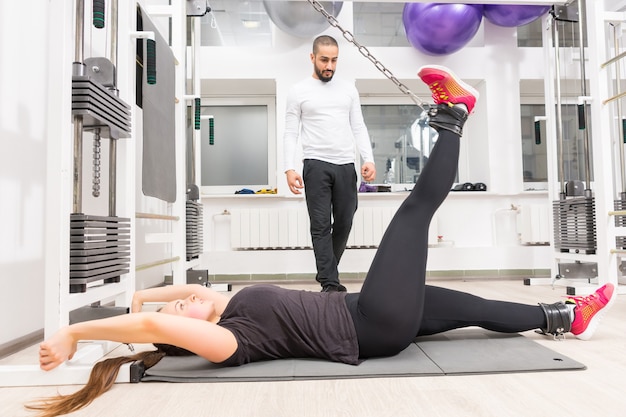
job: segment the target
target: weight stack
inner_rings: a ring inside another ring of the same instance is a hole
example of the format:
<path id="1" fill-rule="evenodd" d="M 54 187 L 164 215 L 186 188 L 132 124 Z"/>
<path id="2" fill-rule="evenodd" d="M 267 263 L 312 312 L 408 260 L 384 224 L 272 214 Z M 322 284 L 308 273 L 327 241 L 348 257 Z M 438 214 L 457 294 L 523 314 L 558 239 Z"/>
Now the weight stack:
<path id="1" fill-rule="evenodd" d="M 103 137 L 108 137 L 112 139 L 117 139 L 130 137 L 131 129 L 131 108 L 127 104 L 97 81 L 90 77 L 86 76 L 73 76 L 72 81 L 72 115 L 82 115 L 85 129 L 93 129 L 97 128 L 101 129 Z"/>
<path id="2" fill-rule="evenodd" d="M 198 258 L 203 249 L 203 213 L 202 204 L 199 202 L 188 200 L 186 202 L 186 255 L 187 261 Z"/>
<path id="3" fill-rule="evenodd" d="M 130 219 L 117 217 L 95 216 L 80 214 L 71 214 L 70 225 L 70 293 L 86 292 L 88 284 L 98 281 L 105 283 L 120 282 L 121 275 L 129 273 L 130 257 Z"/>
<path id="4" fill-rule="evenodd" d="M 626 215 L 615 215 L 615 227 L 626 227 Z M 626 236 L 616 236 L 616 249 L 626 249 Z M 614 209 L 617 211 L 621 211 L 626 210 L 626 201 L 622 200 L 614 200 Z"/>
<path id="5" fill-rule="evenodd" d="M 561 252 L 592 254 L 596 253 L 597 246 L 595 216 L 595 199 L 592 197 L 576 197 L 563 200 L 558 200 L 553 202 L 554 227 L 554 234 L 555 248 Z"/>

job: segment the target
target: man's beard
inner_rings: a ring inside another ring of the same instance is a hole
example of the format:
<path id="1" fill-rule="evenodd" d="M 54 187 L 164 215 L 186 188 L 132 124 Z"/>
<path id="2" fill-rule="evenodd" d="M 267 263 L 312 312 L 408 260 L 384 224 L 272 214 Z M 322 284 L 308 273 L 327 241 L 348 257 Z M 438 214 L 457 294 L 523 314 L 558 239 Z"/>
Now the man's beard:
<path id="1" fill-rule="evenodd" d="M 329 82 L 333 78 L 334 72 L 335 71 L 329 71 L 331 75 L 328 77 L 323 75 L 323 73 L 326 71 L 321 71 L 316 69 L 316 72 L 319 79 L 323 82 Z"/>

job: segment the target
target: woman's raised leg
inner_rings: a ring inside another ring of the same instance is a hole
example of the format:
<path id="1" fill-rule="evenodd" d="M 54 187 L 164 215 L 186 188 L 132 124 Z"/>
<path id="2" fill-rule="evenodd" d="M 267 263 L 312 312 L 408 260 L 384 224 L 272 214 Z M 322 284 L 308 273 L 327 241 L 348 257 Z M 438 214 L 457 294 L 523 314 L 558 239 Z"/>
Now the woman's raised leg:
<path id="1" fill-rule="evenodd" d="M 456 176 L 462 127 L 479 94 L 469 86 L 459 80 L 448 70 L 441 67 L 429 67 L 420 71 L 419 75 L 430 86 L 437 105 L 429 109 L 429 124 L 438 131 L 439 136 L 428 160 L 413 189 L 399 208 L 384 234 L 359 295 L 348 295 L 347 302 L 355 322 L 362 357 L 381 356 L 396 353 L 408 345 L 418 332 L 423 309 L 428 230 L 431 218 L 446 197 Z"/>

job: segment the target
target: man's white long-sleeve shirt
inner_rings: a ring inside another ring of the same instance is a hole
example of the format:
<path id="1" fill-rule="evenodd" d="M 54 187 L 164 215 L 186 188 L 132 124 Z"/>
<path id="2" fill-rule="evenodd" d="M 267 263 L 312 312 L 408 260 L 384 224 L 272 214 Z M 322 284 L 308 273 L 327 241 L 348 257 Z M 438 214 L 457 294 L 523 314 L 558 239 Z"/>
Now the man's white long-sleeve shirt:
<path id="1" fill-rule="evenodd" d="M 355 144 L 364 162 L 374 162 L 369 135 L 363 119 L 358 92 L 354 84 L 334 77 L 329 83 L 310 77 L 294 85 L 287 96 L 284 139 L 284 171 L 297 168 L 295 158 L 298 137 L 301 141 L 303 159 L 314 159 L 340 165 L 355 162 Z"/>

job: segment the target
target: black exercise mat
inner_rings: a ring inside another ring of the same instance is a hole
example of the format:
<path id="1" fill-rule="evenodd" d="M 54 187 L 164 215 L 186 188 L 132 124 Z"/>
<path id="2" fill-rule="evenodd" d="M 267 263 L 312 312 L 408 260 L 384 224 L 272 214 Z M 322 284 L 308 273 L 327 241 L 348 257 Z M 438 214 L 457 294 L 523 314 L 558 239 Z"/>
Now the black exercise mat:
<path id="1" fill-rule="evenodd" d="M 519 334 L 506 334 L 488 331 L 476 328 L 456 330 L 417 339 L 416 341 L 422 352 L 440 368 L 445 375 L 460 374 L 473 374 L 527 372 L 586 369 L 586 366 Z M 567 342 L 554 340 L 554 344 Z"/>
<path id="2" fill-rule="evenodd" d="M 586 369 L 584 365 L 554 351 L 519 334 L 503 334 L 474 328 L 451 331 L 433 336 L 419 338 L 404 351 L 393 357 L 369 359 L 357 366 L 312 359 L 287 359 L 253 363 L 237 367 L 223 367 L 195 356 L 187 357 L 167 357 L 146 371 L 141 381 L 185 382 L 210 382 L 284 380 L 302 380 L 379 377 L 453 375 L 574 370 Z"/>

